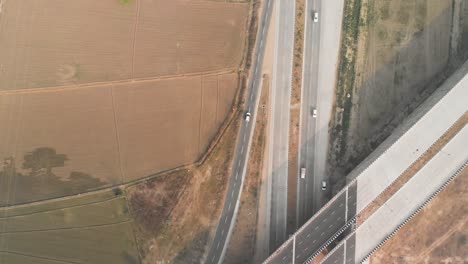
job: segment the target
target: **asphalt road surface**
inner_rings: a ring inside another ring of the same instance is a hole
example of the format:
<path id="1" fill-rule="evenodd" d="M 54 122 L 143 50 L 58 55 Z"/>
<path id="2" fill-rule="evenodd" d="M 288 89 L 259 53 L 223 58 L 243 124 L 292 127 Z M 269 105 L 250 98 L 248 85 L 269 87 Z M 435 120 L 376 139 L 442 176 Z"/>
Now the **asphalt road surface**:
<path id="1" fill-rule="evenodd" d="M 245 106 L 246 112 L 250 112 L 252 116 L 249 122 L 243 121 L 240 127 L 230 182 L 228 188 L 227 196 L 225 200 L 224 207 L 218 224 L 213 242 L 211 246 L 205 262 L 209 264 L 216 263 L 222 263 L 232 230 L 235 224 L 243 182 L 245 175 L 249 151 L 253 134 L 255 121 L 256 112 L 259 101 L 261 77 L 261 71 L 269 23 L 271 17 L 271 13 L 274 1 L 268 0 L 264 4 L 265 9 L 260 19 L 255 50 L 255 55 L 252 66 L 251 77 L 249 80 L 249 86 L 247 98 L 245 102 Z"/>
<path id="2" fill-rule="evenodd" d="M 306 178 L 298 181 L 297 217 L 299 226 L 306 222 L 315 212 L 319 210 L 326 201 L 330 187 L 324 192 L 321 188 L 322 181 L 329 182 L 326 173 L 326 162 L 329 138 L 328 127 L 331 117 L 338 65 L 338 61 L 344 4 L 344 0 L 306 0 L 306 18 L 304 52 L 303 85 L 301 108 L 301 118 L 299 166 L 306 168 Z M 319 12 L 319 22 L 313 22 L 313 12 Z M 317 109 L 317 118 L 312 117 L 313 109 Z"/>
<path id="3" fill-rule="evenodd" d="M 295 0 L 278 1 L 275 9 L 277 20 L 275 41 L 272 89 L 271 98 L 272 120 L 270 124 L 270 136 L 272 140 L 270 141 L 268 165 L 268 178 L 271 183 L 269 204 L 270 202 L 270 234 L 269 249 L 271 253 L 287 239 L 287 201 L 288 159 L 289 137 L 291 89 L 292 81 L 292 70 L 294 45 Z"/>
<path id="4" fill-rule="evenodd" d="M 300 136 L 299 173 L 302 167 L 306 169 L 305 179 L 299 179 L 298 184 L 298 227 L 304 223 L 313 215 L 314 209 L 314 204 L 317 198 L 320 199 L 323 193 L 320 189 L 315 194 L 316 186 L 321 184 L 322 177 L 314 173 L 315 138 L 316 130 L 316 118 L 312 117 L 313 109 L 317 109 L 317 101 L 319 54 L 321 11 L 320 13 L 321 0 L 307 0 L 306 5 L 306 15 L 304 57 L 302 90 Z M 319 21 L 314 23 L 313 18 L 313 12 L 319 12 Z"/>
<path id="5" fill-rule="evenodd" d="M 321 251 L 324 245 L 332 239 L 334 235 L 345 231 L 345 227 L 349 225 L 353 220 L 356 214 L 356 184 L 352 184 L 341 192 L 326 206 L 303 226 L 300 230 L 266 261 L 266 263 L 284 264 L 293 263 L 293 247 L 294 253 L 295 263 L 304 263 L 313 255 Z"/>

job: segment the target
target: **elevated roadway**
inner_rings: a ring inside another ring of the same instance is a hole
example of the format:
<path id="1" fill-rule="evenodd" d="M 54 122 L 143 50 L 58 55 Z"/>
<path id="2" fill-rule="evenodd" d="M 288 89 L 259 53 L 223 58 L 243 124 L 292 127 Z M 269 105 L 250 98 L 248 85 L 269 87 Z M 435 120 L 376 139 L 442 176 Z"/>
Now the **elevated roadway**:
<path id="1" fill-rule="evenodd" d="M 369 162 L 364 161 L 365 168 L 358 168 L 358 175 L 341 191 L 309 220 L 287 241 L 273 254 L 267 259 L 265 263 L 292 263 L 292 259 L 281 259 L 285 256 L 294 256 L 295 263 L 303 263 L 304 255 L 308 255 L 306 262 L 312 258 L 341 234 L 353 223 L 356 216 L 371 203 L 431 147 L 458 120 L 468 111 L 468 61 L 458 71 L 445 81 L 437 91 L 412 114 L 408 118 L 382 145 L 381 149 L 376 150 L 379 156 Z M 294 250 L 290 249 L 290 242 L 294 245 Z M 345 205 L 345 210 L 341 209 Z"/>

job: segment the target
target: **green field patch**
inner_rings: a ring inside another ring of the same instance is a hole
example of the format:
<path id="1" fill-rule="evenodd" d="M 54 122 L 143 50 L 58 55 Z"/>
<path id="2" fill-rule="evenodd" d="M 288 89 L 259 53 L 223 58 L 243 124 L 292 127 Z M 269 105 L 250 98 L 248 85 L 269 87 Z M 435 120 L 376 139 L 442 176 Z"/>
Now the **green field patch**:
<path id="1" fill-rule="evenodd" d="M 0 218 L 14 216 L 30 214 L 71 207 L 100 202 L 115 198 L 114 192 L 110 190 L 106 191 L 89 194 L 78 196 L 68 198 L 42 202 L 33 204 L 16 206 L 12 207 L 8 207 L 0 208 Z"/>
<path id="2" fill-rule="evenodd" d="M 139 263 L 139 259 L 136 244 L 134 239 L 132 227 L 129 221 L 124 223 L 95 227 L 66 229 L 49 231 L 33 232 L 24 232 L 0 234 L 0 251 L 12 252 L 42 258 L 81 263 L 111 263 L 120 264 Z"/>
<path id="3" fill-rule="evenodd" d="M 22 216 L 16 216 L 4 218 L 0 218 L 0 233 L 12 232 L 31 231 L 47 230 L 71 228 L 84 227 L 118 223 L 128 221 L 130 218 L 125 198 L 122 197 L 102 202 L 68 208 L 59 209 L 50 211 L 30 214 Z"/>

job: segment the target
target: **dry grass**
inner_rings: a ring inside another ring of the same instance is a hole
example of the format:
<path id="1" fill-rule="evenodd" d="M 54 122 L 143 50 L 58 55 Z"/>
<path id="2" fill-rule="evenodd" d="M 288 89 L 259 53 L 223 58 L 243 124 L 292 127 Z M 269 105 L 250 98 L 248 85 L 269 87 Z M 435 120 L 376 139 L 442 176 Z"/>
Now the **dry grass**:
<path id="1" fill-rule="evenodd" d="M 382 142 L 420 103 L 424 101 L 456 67 L 449 62 L 450 48 L 450 34 L 452 26 L 452 1 L 424 0 L 397 0 L 393 1 L 379 0 L 351 0 L 346 2 L 343 41 L 340 60 L 340 68 L 332 129 L 332 143 L 330 147 L 332 175 L 332 180 L 339 190 L 344 182 L 344 176 L 358 164 Z"/>
<path id="2" fill-rule="evenodd" d="M 25 0 L 7 1 L 2 4 L 0 51 L 0 90 L 22 89 L 131 79 L 136 78 L 203 72 L 229 68 L 233 69 L 239 66 L 243 50 L 248 8 L 248 3 L 236 3 L 176 0 L 172 1 L 131 1 L 124 5 L 117 0 L 65 2 L 58 0 L 40 0 L 32 4 Z"/>
<path id="3" fill-rule="evenodd" d="M 0 209 L 0 259 L 0 263 L 18 264 L 29 263 L 55 263 L 55 259 L 58 263 L 68 262 L 91 263 L 139 263 L 139 257 L 131 224 L 131 218 L 124 192 L 109 191 L 100 192 L 71 198 Z"/>
<path id="4" fill-rule="evenodd" d="M 63 191 L 52 189 L 47 181 L 38 182 L 36 186 L 29 186 L 29 181 L 16 181 L 14 188 L 10 189 L 10 204 L 33 201 L 82 192 L 94 188 L 131 181 L 162 171 L 194 162 L 205 152 L 229 113 L 233 112 L 233 106 L 238 88 L 237 73 L 224 74 L 146 81 L 64 89 L 39 90 L 34 92 L 13 92 L 0 94 L 0 121 L 6 129 L 0 130 L 0 158 L 14 160 L 17 173 L 29 173 L 23 167 L 24 157 L 27 153 L 41 147 L 49 147 L 66 156 L 64 164 L 54 167 L 52 172 L 64 182 L 60 187 Z M 66 181 L 74 171 L 82 171 L 98 181 L 87 183 L 76 181 Z"/>
<path id="5" fill-rule="evenodd" d="M 371 263 L 409 263 L 413 264 L 432 263 L 466 263 L 468 254 L 468 219 L 467 215 L 468 207 L 468 169 L 464 169 L 447 188 L 436 197 L 419 213 L 407 224 L 402 228 L 371 257 Z"/>
<path id="6" fill-rule="evenodd" d="M 249 162 L 241 197 L 241 203 L 236 224 L 234 228 L 230 242 L 226 252 L 225 263 L 253 263 L 257 229 L 259 195 L 261 184 L 261 176 L 264 164 L 264 155 L 266 143 L 265 139 L 266 135 L 266 129 L 268 125 L 268 110 L 265 108 L 269 105 L 269 76 L 264 75 L 263 78 L 263 86 L 259 106 L 257 110 L 257 116 L 254 134 L 249 157 Z"/>
<path id="7" fill-rule="evenodd" d="M 238 114 L 227 128 L 218 143 L 200 166 L 195 166 L 169 173 L 158 181 L 161 183 L 143 183 L 130 187 L 130 207 L 135 218 L 135 227 L 137 231 L 137 237 L 144 263 L 154 263 L 160 261 L 160 263 L 199 263 L 211 238 L 211 232 L 214 228 L 220 215 L 231 170 L 230 165 L 236 142 L 233 138 L 237 137 L 240 116 Z"/>

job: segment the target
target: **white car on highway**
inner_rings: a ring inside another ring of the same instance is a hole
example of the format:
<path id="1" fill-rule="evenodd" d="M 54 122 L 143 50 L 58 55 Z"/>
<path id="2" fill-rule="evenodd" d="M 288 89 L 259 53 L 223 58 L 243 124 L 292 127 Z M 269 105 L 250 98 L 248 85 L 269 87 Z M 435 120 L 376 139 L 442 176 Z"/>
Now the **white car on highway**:
<path id="1" fill-rule="evenodd" d="M 322 190 L 325 191 L 327 187 L 327 182 L 326 181 L 322 181 Z"/>
<path id="2" fill-rule="evenodd" d="M 318 22 L 319 18 L 318 13 L 319 12 L 315 11 L 313 13 L 313 20 L 314 22 Z"/>
<path id="3" fill-rule="evenodd" d="M 312 117 L 315 118 L 317 117 L 317 110 L 318 109 L 314 108 L 312 110 Z"/>
<path id="4" fill-rule="evenodd" d="M 302 167 L 301 170 L 300 174 L 300 178 L 303 179 L 305 178 L 306 170 L 306 168 Z"/>
<path id="5" fill-rule="evenodd" d="M 245 115 L 245 121 L 248 122 L 250 121 L 251 113 L 249 112 L 248 111 Z"/>

